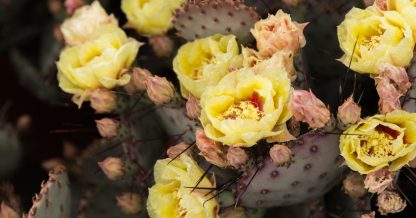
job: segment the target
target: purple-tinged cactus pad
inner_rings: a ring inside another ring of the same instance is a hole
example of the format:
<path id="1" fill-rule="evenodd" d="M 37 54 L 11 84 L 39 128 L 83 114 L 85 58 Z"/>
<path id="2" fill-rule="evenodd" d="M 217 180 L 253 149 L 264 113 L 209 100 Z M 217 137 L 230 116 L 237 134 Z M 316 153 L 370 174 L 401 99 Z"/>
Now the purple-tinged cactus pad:
<path id="1" fill-rule="evenodd" d="M 342 168 L 340 167 L 342 160 L 339 155 L 339 148 L 338 143 L 339 139 L 339 135 L 321 133 L 312 131 L 305 134 L 300 137 L 290 145 L 294 154 L 294 162 L 288 167 L 278 167 L 272 162 L 270 158 L 266 158 L 251 183 L 246 189 L 246 187 L 256 171 L 257 166 L 255 166 L 247 172 L 247 175 L 240 180 L 237 185 L 237 196 L 241 205 L 249 207 L 266 207 L 292 205 L 324 195 L 330 189 L 341 179 Z"/>

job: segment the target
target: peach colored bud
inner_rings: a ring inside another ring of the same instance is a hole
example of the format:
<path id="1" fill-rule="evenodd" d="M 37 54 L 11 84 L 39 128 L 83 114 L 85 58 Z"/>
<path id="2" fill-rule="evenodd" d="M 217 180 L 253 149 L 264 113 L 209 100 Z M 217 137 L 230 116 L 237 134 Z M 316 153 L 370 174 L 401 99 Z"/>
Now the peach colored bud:
<path id="1" fill-rule="evenodd" d="M 168 157 L 172 159 L 177 157 L 181 154 L 189 154 L 191 153 L 189 147 L 190 145 L 187 144 L 183 142 L 182 142 L 178 144 L 170 147 L 168 148 L 167 153 Z"/>
<path id="2" fill-rule="evenodd" d="M 289 104 L 289 108 L 293 114 L 293 118 L 297 121 L 307 122 L 311 128 L 321 128 L 325 126 L 330 120 L 330 112 L 323 102 L 316 97 L 311 91 L 299 90 L 293 90 L 293 99 Z"/>
<path id="3" fill-rule="evenodd" d="M 365 179 L 364 182 L 365 188 L 369 190 L 368 191 L 372 193 L 376 193 L 380 194 L 381 193 L 385 190 L 393 187 L 393 181 L 395 177 L 395 173 L 389 171 L 386 167 L 375 172 L 367 174 Z"/>
<path id="4" fill-rule="evenodd" d="M 72 14 L 73 14 L 76 9 L 82 5 L 86 3 L 82 0 L 65 0 L 65 4 L 64 2 L 66 9 L 67 13 L 71 15 Z"/>
<path id="5" fill-rule="evenodd" d="M 109 113 L 114 111 L 117 107 L 117 98 L 116 94 L 115 94 L 109 90 L 105 89 L 96 89 L 91 92 L 90 97 L 90 102 L 91 106 L 95 111 L 97 113 Z"/>
<path id="6" fill-rule="evenodd" d="M 189 118 L 194 119 L 198 119 L 201 113 L 201 108 L 199 100 L 197 98 L 190 94 L 188 97 L 186 104 L 186 113 Z"/>
<path id="7" fill-rule="evenodd" d="M 389 81 L 385 78 L 381 79 L 376 80 L 376 85 L 377 83 L 376 89 L 380 98 L 378 103 L 379 107 L 379 110 L 381 114 L 385 114 L 401 108 L 400 100 L 399 99 L 401 95 L 394 85 L 388 82 Z"/>
<path id="8" fill-rule="evenodd" d="M 236 207 L 230 207 L 221 212 L 221 213 L 219 217 L 224 218 L 248 218 L 248 217 L 245 212 L 244 208 L 240 207 L 234 208 Z"/>
<path id="9" fill-rule="evenodd" d="M 0 217 L 3 218 L 19 218 L 19 216 L 15 210 L 7 205 L 4 201 L 2 203 L 1 201 L 0 210 Z"/>
<path id="10" fill-rule="evenodd" d="M 151 100 L 157 105 L 168 103 L 171 101 L 175 93 L 174 85 L 170 82 L 164 77 L 152 76 L 153 77 L 148 77 L 146 82 L 147 86 L 147 93 L 150 99 Z"/>
<path id="11" fill-rule="evenodd" d="M 338 107 L 338 111 L 337 116 L 340 121 L 344 124 L 353 124 L 357 123 L 360 119 L 361 113 L 361 107 L 356 103 L 354 101 L 351 95 L 342 105 Z"/>
<path id="12" fill-rule="evenodd" d="M 222 149 L 222 145 L 207 137 L 203 129 L 198 129 L 196 132 L 196 145 L 200 151 L 200 155 L 204 157 L 207 161 L 217 166 L 222 168 L 227 166 L 227 161 L 225 155 L 225 154 Z"/>
<path id="13" fill-rule="evenodd" d="M 285 145 L 279 144 L 275 144 L 269 151 L 269 153 L 270 157 L 273 162 L 274 163 L 279 166 L 290 165 L 293 155 L 293 154 L 290 148 Z"/>
<path id="14" fill-rule="evenodd" d="M 381 78 L 387 78 L 391 84 L 394 84 L 400 94 L 405 94 L 411 86 L 408 75 L 404 67 L 397 67 L 391 64 L 384 64 L 379 67 L 379 74 L 377 78 L 376 76 L 376 80 Z"/>
<path id="15" fill-rule="evenodd" d="M 249 157 L 243 148 L 237 147 L 229 147 L 229 148 L 226 155 L 228 164 L 235 168 L 235 169 L 239 169 L 246 164 L 249 158 Z"/>
<path id="16" fill-rule="evenodd" d="M 372 0 L 374 1 L 374 5 L 375 5 L 377 9 L 384 11 L 387 11 L 388 10 L 387 1 L 388 0 L 374 0 L 376 1 Z"/>
<path id="17" fill-rule="evenodd" d="M 133 69 L 131 75 L 131 79 L 129 83 L 125 86 L 123 87 L 125 88 L 127 92 L 132 93 L 139 91 L 143 91 L 147 89 L 146 80 L 153 75 L 152 74 L 149 70 L 142 68 L 136 67 L 134 68 Z"/>
<path id="18" fill-rule="evenodd" d="M 255 38 L 257 42 L 257 48 L 261 55 L 265 57 L 270 57 L 275 53 L 279 51 L 289 51 L 295 54 L 299 49 L 299 48 L 304 46 L 306 43 L 303 33 L 303 30 L 307 24 L 299 24 L 295 22 L 292 22 L 290 15 L 285 13 L 281 9 L 274 15 L 270 15 L 265 19 L 259 21 L 255 24 L 254 29 L 251 29 L 251 33 Z"/>
<path id="19" fill-rule="evenodd" d="M 123 211 L 123 213 L 130 215 L 137 214 L 142 210 L 142 199 L 139 194 L 135 193 L 127 192 L 128 193 L 124 193 L 120 196 L 116 197 L 117 202 L 117 206 Z"/>
<path id="20" fill-rule="evenodd" d="M 283 0 L 283 3 L 288 6 L 294 7 L 299 5 L 302 1 L 303 0 Z"/>
<path id="21" fill-rule="evenodd" d="M 364 188 L 363 176 L 355 172 L 350 172 L 343 181 L 343 189 L 346 194 L 353 198 L 359 198 L 363 196 L 367 193 L 365 187 Z"/>
<path id="22" fill-rule="evenodd" d="M 120 122 L 114 119 L 106 118 L 102 118 L 104 119 L 96 120 L 96 125 L 99 133 L 102 137 L 107 138 L 111 138 L 117 136 L 120 123 Z"/>
<path id="23" fill-rule="evenodd" d="M 117 157 L 106 157 L 102 162 L 98 162 L 99 167 L 100 167 L 109 180 L 117 180 L 123 177 L 124 175 L 124 163 L 122 159 Z"/>
<path id="24" fill-rule="evenodd" d="M 372 212 L 365 214 L 361 214 L 360 218 L 375 218 L 375 213 L 373 210 Z"/>
<path id="25" fill-rule="evenodd" d="M 385 191 L 378 195 L 377 201 L 378 211 L 379 211 L 381 215 L 386 215 L 390 213 L 396 213 L 400 212 L 405 209 L 406 205 L 406 201 L 405 201 L 395 192 L 389 191 Z"/>
<path id="26" fill-rule="evenodd" d="M 173 46 L 174 46 L 173 42 L 168 36 L 164 35 L 158 35 L 154 36 L 150 36 L 149 39 L 149 43 L 152 47 L 154 52 L 155 52 L 156 56 L 161 57 L 169 57 L 173 50 Z"/>

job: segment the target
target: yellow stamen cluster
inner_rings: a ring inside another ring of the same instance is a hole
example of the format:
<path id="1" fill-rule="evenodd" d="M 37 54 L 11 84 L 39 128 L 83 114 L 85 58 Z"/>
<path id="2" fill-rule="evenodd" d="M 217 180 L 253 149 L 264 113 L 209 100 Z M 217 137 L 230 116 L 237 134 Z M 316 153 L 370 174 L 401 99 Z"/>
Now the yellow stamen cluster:
<path id="1" fill-rule="evenodd" d="M 245 119 L 253 119 L 258 121 L 259 120 L 264 116 L 264 113 L 257 108 L 252 102 L 248 101 L 241 101 L 232 105 L 224 112 L 223 111 L 222 118 L 225 119 L 234 119 L 238 118 Z"/>
<path id="2" fill-rule="evenodd" d="M 366 136 L 360 136 L 361 142 L 361 151 L 365 154 L 372 157 L 385 157 L 386 155 L 390 155 L 392 154 L 393 146 L 392 144 L 394 139 L 392 136 L 386 133 L 380 131 L 376 131 L 376 132 L 370 135 Z"/>

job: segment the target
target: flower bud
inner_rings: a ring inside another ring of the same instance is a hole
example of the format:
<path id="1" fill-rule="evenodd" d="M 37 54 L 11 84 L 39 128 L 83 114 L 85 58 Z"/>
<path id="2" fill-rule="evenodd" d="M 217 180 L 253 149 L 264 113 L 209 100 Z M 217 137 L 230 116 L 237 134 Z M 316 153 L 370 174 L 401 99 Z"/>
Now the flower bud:
<path id="1" fill-rule="evenodd" d="M 391 112 L 395 110 L 401 109 L 401 105 L 399 99 L 401 95 L 394 85 L 388 82 L 389 81 L 385 78 L 381 79 L 376 80 L 376 85 L 377 83 L 376 89 L 380 98 L 379 99 L 378 106 L 379 104 L 379 110 L 381 114 L 385 114 Z"/>
<path id="2" fill-rule="evenodd" d="M 170 147 L 168 148 L 167 153 L 168 157 L 172 159 L 178 157 L 178 156 L 183 153 L 189 155 L 191 153 L 189 147 L 190 145 L 187 144 L 183 142 L 182 142 L 178 144 Z"/>
<path id="3" fill-rule="evenodd" d="M 196 132 L 196 145 L 200 151 L 200 155 L 204 157 L 207 161 L 217 166 L 222 168 L 227 166 L 227 161 L 224 153 L 222 149 L 222 145 L 207 137 L 203 129 L 198 129 Z"/>
<path id="4" fill-rule="evenodd" d="M 15 210 L 7 205 L 4 201 L 2 203 L 1 201 L 0 210 L 0 217 L 3 218 L 19 218 L 19 216 Z"/>
<path id="5" fill-rule="evenodd" d="M 389 172 L 387 168 L 383 168 L 375 172 L 367 174 L 365 179 L 364 182 L 365 188 L 369 190 L 368 191 L 372 193 L 376 193 L 380 194 L 381 193 L 388 188 L 394 187 L 393 186 L 393 182 L 395 175 L 395 173 Z"/>
<path id="6" fill-rule="evenodd" d="M 112 112 L 116 109 L 117 105 L 117 98 L 116 94 L 115 94 L 109 90 L 105 89 L 96 89 L 91 92 L 90 97 L 90 102 L 91 106 L 95 111 L 97 113 L 108 113 Z"/>
<path id="7" fill-rule="evenodd" d="M 229 147 L 229 148 L 226 155 L 228 164 L 235 168 L 236 169 L 240 169 L 248 161 L 249 157 L 243 148 L 237 147 Z"/>
<path id="8" fill-rule="evenodd" d="M 365 195 L 366 194 L 366 190 L 364 186 L 363 177 L 359 174 L 355 172 L 350 172 L 343 181 L 343 186 L 344 192 L 353 198 L 359 198 Z"/>
<path id="9" fill-rule="evenodd" d="M 337 116 L 338 118 L 342 123 L 346 125 L 349 124 L 353 124 L 357 123 L 360 119 L 361 113 L 361 107 L 356 103 L 354 101 L 351 95 L 342 105 L 338 107 L 338 111 Z"/>
<path id="10" fill-rule="evenodd" d="M 395 192 L 389 191 L 385 191 L 378 195 L 377 201 L 378 211 L 379 211 L 381 215 L 386 215 L 390 213 L 397 213 L 403 211 L 406 206 L 406 201 L 405 201 Z"/>
<path id="11" fill-rule="evenodd" d="M 245 212 L 244 208 L 240 207 L 230 207 L 221 212 L 221 213 L 219 217 L 224 218 L 248 218 L 248 217 Z"/>
<path id="12" fill-rule="evenodd" d="M 201 113 L 201 108 L 199 100 L 197 98 L 190 94 L 188 97 L 186 104 L 186 113 L 189 118 L 194 119 L 198 119 Z"/>
<path id="13" fill-rule="evenodd" d="M 330 120 L 330 112 L 323 102 L 316 97 L 311 91 L 299 90 L 293 90 L 293 98 L 289 105 L 289 109 L 292 111 L 293 117 L 296 121 L 300 121 L 308 123 L 311 128 L 323 128 Z"/>
<path id="14" fill-rule="evenodd" d="M 148 78 L 152 76 L 151 72 L 148 70 L 143 68 L 135 67 L 132 71 L 130 82 L 126 85 L 123 87 L 125 88 L 127 92 L 132 93 L 139 91 L 143 91 L 147 89 L 147 87 L 146 82 Z"/>
<path id="15" fill-rule="evenodd" d="M 142 199 L 139 194 L 135 193 L 127 192 L 128 193 L 124 193 L 120 196 L 116 197 L 117 203 L 117 205 L 123 212 L 124 213 L 128 215 L 138 214 L 142 209 Z"/>
<path id="16" fill-rule="evenodd" d="M 361 214 L 360 218 L 375 218 L 375 213 L 373 210 L 372 212 L 365 214 Z"/>
<path id="17" fill-rule="evenodd" d="M 99 167 L 100 167 L 109 180 L 117 180 L 124 176 L 124 171 L 125 173 L 124 167 L 124 163 L 122 159 L 117 157 L 107 157 L 107 158 L 102 161 L 103 162 L 98 162 Z"/>
<path id="18" fill-rule="evenodd" d="M 149 43 L 152 47 L 157 57 L 169 57 L 173 50 L 173 46 L 174 46 L 173 42 L 168 36 L 164 35 L 157 35 L 155 36 L 151 36 L 149 39 Z"/>
<path id="19" fill-rule="evenodd" d="M 279 144 L 275 144 L 269 151 L 270 159 L 271 157 L 272 162 L 279 166 L 290 165 L 293 155 L 293 154 L 290 148 L 285 145 Z"/>
<path id="20" fill-rule="evenodd" d="M 173 97 L 175 93 L 174 85 L 170 82 L 164 77 L 153 76 L 148 78 L 146 82 L 147 86 L 147 93 L 150 99 L 151 100 L 157 105 L 166 104 L 164 103 L 169 103 Z"/>
<path id="21" fill-rule="evenodd" d="M 377 79 L 381 79 L 385 78 L 389 80 L 389 82 L 395 86 L 400 94 L 405 94 L 411 86 L 407 72 L 406 72 L 405 68 L 401 67 L 397 67 L 391 64 L 382 64 L 379 68 L 379 76 L 375 78 Z"/>
<path id="22" fill-rule="evenodd" d="M 102 118 L 104 119 L 96 120 L 96 125 L 99 133 L 102 137 L 107 138 L 111 138 L 117 136 L 120 123 L 120 122 L 114 119 L 106 118 Z"/>
<path id="23" fill-rule="evenodd" d="M 76 9 L 82 5 L 86 3 L 82 0 L 65 0 L 65 1 L 64 5 L 65 3 L 66 10 L 68 14 L 73 14 Z"/>
<path id="24" fill-rule="evenodd" d="M 388 10 L 387 1 L 388 0 L 375 0 L 375 1 L 373 0 L 374 3 L 373 3 L 376 8 L 382 11 L 386 11 Z"/>

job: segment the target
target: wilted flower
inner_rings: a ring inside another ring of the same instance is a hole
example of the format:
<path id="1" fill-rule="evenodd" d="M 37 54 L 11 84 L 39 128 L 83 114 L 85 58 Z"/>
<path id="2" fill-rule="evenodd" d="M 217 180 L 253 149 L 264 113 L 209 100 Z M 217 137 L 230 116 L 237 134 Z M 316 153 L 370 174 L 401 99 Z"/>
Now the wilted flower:
<path id="1" fill-rule="evenodd" d="M 293 117 L 296 121 L 300 121 L 308 123 L 309 127 L 314 128 L 322 128 L 329 122 L 330 118 L 330 112 L 323 102 L 314 95 L 311 91 L 299 90 L 293 90 L 293 96 L 292 100 L 289 104 L 289 107 L 293 115 Z"/>
<path id="2" fill-rule="evenodd" d="M 243 148 L 235 147 L 229 147 L 226 156 L 228 164 L 235 168 L 235 169 L 239 169 L 245 164 L 246 164 L 249 158 L 249 157 Z"/>
<path id="3" fill-rule="evenodd" d="M 342 105 L 338 107 L 337 118 L 344 124 L 353 124 L 357 123 L 360 119 L 361 113 L 361 107 L 356 103 L 354 101 L 352 96 L 350 96 Z"/>
<path id="4" fill-rule="evenodd" d="M 379 170 L 372 173 L 367 174 L 365 179 L 364 182 L 365 187 L 369 192 L 373 193 L 377 193 L 379 194 L 388 188 L 392 188 L 393 186 L 393 182 L 395 175 L 395 173 L 389 172 L 387 168 L 384 168 Z"/>
<path id="5" fill-rule="evenodd" d="M 142 200 L 141 196 L 137 193 L 125 192 L 127 193 L 124 193 L 120 196 L 116 197 L 117 202 L 117 206 L 123 211 L 123 213 L 130 215 L 137 214 L 142 210 Z"/>
<path id="6" fill-rule="evenodd" d="M 153 36 L 149 37 L 149 43 L 152 47 L 154 52 L 155 52 L 156 56 L 161 57 L 167 57 L 172 53 L 174 44 L 173 42 L 168 36 L 164 35 L 155 35 L 157 36 Z"/>
<path id="7" fill-rule="evenodd" d="M 114 119 L 106 118 L 102 118 L 104 119 L 96 120 L 96 125 L 99 133 L 102 137 L 107 138 L 111 138 L 117 136 L 119 128 L 120 122 Z"/>
<path id="8" fill-rule="evenodd" d="M 147 93 L 150 99 L 153 102 L 157 105 L 165 104 L 170 102 L 174 96 L 175 92 L 175 89 L 172 83 L 168 81 L 165 77 L 151 76 L 153 77 L 148 77 L 146 82 L 147 86 Z"/>
<path id="9" fill-rule="evenodd" d="M 287 51 L 292 53 L 296 53 L 299 49 L 299 48 L 303 47 L 306 43 L 303 33 L 303 29 L 308 24 L 299 24 L 295 22 L 292 22 L 290 15 L 285 13 L 281 9 L 274 15 L 270 15 L 265 19 L 259 21 L 255 24 L 254 29 L 251 29 L 251 32 L 256 39 L 257 43 L 257 48 L 262 56 L 269 57 L 279 51 Z"/>
<path id="10" fill-rule="evenodd" d="M 396 171 L 405 165 L 416 156 L 416 114 L 410 113 L 403 111 L 397 110 L 385 115 L 376 115 L 360 121 L 346 130 L 340 137 L 340 148 L 341 154 L 344 158 L 349 168 L 362 174 L 367 174 L 378 170 L 387 167 L 389 171 Z"/>
<path id="11" fill-rule="evenodd" d="M 345 55 L 339 60 L 347 66 L 349 66 L 351 60 L 351 69 L 357 72 L 362 73 L 377 74 L 380 64 L 389 63 L 396 66 L 405 67 L 409 65 L 412 58 L 415 42 L 412 35 L 412 31 L 408 23 L 401 14 L 395 11 L 389 11 L 381 12 L 371 8 L 365 9 L 353 8 L 346 16 L 344 21 L 338 27 L 338 37 L 340 46 Z"/>
<path id="12" fill-rule="evenodd" d="M 180 7 L 182 3 L 186 2 L 186 0 L 121 0 L 121 9 L 126 15 L 128 22 L 127 26 L 135 29 L 138 33 L 147 35 L 151 35 L 162 34 L 168 31 L 172 27 L 172 23 L 174 11 Z M 153 18 L 157 14 L 157 19 Z"/>
<path id="13" fill-rule="evenodd" d="M 0 210 L 0 217 L 3 218 L 19 218 L 19 216 L 15 210 L 7 205 L 4 201 L 2 203 L 1 201 Z"/>
<path id="14" fill-rule="evenodd" d="M 147 89 L 147 79 L 151 77 L 152 75 L 152 73 L 148 70 L 143 68 L 137 67 L 136 67 L 132 70 L 130 82 L 126 85 L 124 87 L 127 92 L 132 93 L 139 91 L 143 91 Z"/>
<path id="15" fill-rule="evenodd" d="M 70 14 L 74 13 L 75 10 L 79 7 L 85 3 L 84 0 L 65 0 L 65 7 L 68 14 Z"/>
<path id="16" fill-rule="evenodd" d="M 396 213 L 400 212 L 405 209 L 406 205 L 406 201 L 405 201 L 395 192 L 389 191 L 385 191 L 378 195 L 377 202 L 378 210 L 381 214 L 382 215 L 386 215 L 390 213 Z"/>
<path id="17" fill-rule="evenodd" d="M 116 157 L 107 157 L 107 158 L 102 161 L 103 162 L 98 162 L 99 167 L 100 167 L 109 180 L 117 180 L 123 177 L 125 173 L 124 165 L 124 161 L 120 158 Z"/>
<path id="18" fill-rule="evenodd" d="M 409 81 L 409 79 L 405 68 L 401 67 L 397 67 L 393 65 L 389 64 L 381 64 L 379 68 L 378 75 L 375 79 L 376 81 L 376 85 L 378 80 L 387 79 L 389 83 L 393 84 L 397 89 L 398 92 L 402 95 L 406 93 L 411 86 L 411 84 Z"/>
<path id="19" fill-rule="evenodd" d="M 110 24 L 114 26 L 114 27 L 118 26 L 118 22 L 113 15 L 109 16 L 98 1 L 94 1 L 91 5 L 86 5 L 76 10 L 73 16 L 65 20 L 61 26 L 61 30 L 66 43 L 71 46 L 81 44 L 89 40 L 94 36 L 96 31 L 106 24 Z M 81 1 L 82 0 L 66 0 L 66 4 L 70 2 L 73 3 Z"/>
<path id="20" fill-rule="evenodd" d="M 373 210 L 372 212 L 365 214 L 361 214 L 360 218 L 375 218 L 375 213 Z"/>
<path id="21" fill-rule="evenodd" d="M 221 213 L 219 217 L 222 218 L 248 218 L 247 214 L 246 213 L 244 208 L 240 207 L 230 207 L 221 212 Z"/>
<path id="22" fill-rule="evenodd" d="M 112 92 L 106 89 L 96 89 L 91 92 L 90 97 L 91 106 L 96 112 L 97 113 L 108 113 L 112 112 L 116 109 L 117 105 L 117 95 Z"/>
<path id="23" fill-rule="evenodd" d="M 215 86 L 228 73 L 230 68 L 233 66 L 234 60 L 238 58 L 239 52 L 238 44 L 234 35 L 223 35 L 218 34 L 204 38 L 195 40 L 182 45 L 178 51 L 173 61 L 173 68 L 179 80 L 181 87 L 181 93 L 184 98 L 187 98 L 190 93 L 197 98 L 200 98 L 203 92 L 210 86 Z"/>
<path id="24" fill-rule="evenodd" d="M 201 108 L 199 100 L 192 95 L 190 94 L 187 100 L 186 105 L 186 113 L 189 118 L 194 119 L 198 119 L 200 116 L 201 112 Z"/>
<path id="25" fill-rule="evenodd" d="M 359 198 L 363 196 L 367 193 L 365 187 L 364 188 L 363 176 L 355 172 L 350 172 L 343 181 L 343 189 L 347 195 L 348 194 L 350 197 L 355 198 Z"/>
<path id="26" fill-rule="evenodd" d="M 204 130 L 199 128 L 196 132 L 196 145 L 200 151 L 200 155 L 204 157 L 207 161 L 219 167 L 226 167 L 227 165 L 226 155 L 223 150 L 221 144 L 216 142 L 213 140 L 208 138 L 205 134 Z"/>
<path id="27" fill-rule="evenodd" d="M 191 146 L 183 142 L 180 143 L 173 146 L 170 146 L 167 151 L 167 154 L 169 158 L 174 159 L 172 158 L 176 158 L 181 154 L 185 154 L 189 155 L 191 152 L 189 148 Z"/>
<path id="28" fill-rule="evenodd" d="M 290 165 L 291 162 L 293 157 L 293 153 L 291 149 L 285 145 L 281 144 L 275 144 L 269 151 L 269 155 L 273 163 L 274 163 L 278 166 Z"/>
<path id="29" fill-rule="evenodd" d="M 204 172 L 192 158 L 186 155 L 182 155 L 178 158 L 172 161 L 170 158 L 157 161 L 154 168 L 155 185 L 149 189 L 149 196 L 147 202 L 147 208 L 150 218 L 181 217 L 204 218 L 214 218 L 218 217 L 218 211 L 219 205 L 217 199 L 212 197 L 217 193 L 214 191 L 212 192 L 210 188 L 214 189 L 215 185 L 206 176 L 202 177 Z M 193 190 L 188 187 L 194 187 L 197 182 L 199 187 L 203 187 L 208 189 L 197 189 Z"/>

